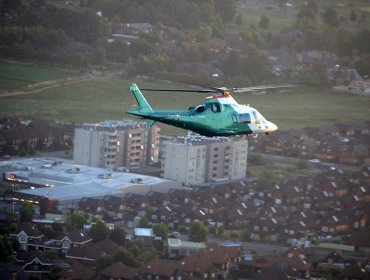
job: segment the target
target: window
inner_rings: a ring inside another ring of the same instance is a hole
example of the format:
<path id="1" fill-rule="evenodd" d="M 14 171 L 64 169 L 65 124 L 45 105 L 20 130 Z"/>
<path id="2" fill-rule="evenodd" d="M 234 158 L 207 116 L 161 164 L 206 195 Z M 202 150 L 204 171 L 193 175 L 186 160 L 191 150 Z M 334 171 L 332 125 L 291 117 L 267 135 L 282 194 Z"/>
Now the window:
<path id="1" fill-rule="evenodd" d="M 205 109 L 206 108 L 202 105 L 201 105 L 196 108 L 196 112 L 199 113 L 203 112 Z"/>
<path id="2" fill-rule="evenodd" d="M 215 112 L 221 112 L 221 108 L 219 103 L 213 103 L 212 106 L 212 111 Z"/>
<path id="3" fill-rule="evenodd" d="M 232 114 L 231 118 L 232 116 L 232 121 L 235 123 L 239 122 L 238 121 L 237 115 L 236 114 Z"/>
<path id="4" fill-rule="evenodd" d="M 247 113 L 245 114 L 239 114 L 240 122 L 245 123 L 251 123 L 251 118 L 249 114 Z"/>

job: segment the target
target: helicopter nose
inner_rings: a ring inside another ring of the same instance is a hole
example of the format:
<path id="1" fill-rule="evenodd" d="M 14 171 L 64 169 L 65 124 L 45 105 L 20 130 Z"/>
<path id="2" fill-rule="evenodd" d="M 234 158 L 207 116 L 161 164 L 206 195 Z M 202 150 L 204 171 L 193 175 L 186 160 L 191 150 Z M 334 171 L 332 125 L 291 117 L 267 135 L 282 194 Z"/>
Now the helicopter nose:
<path id="1" fill-rule="evenodd" d="M 270 133 L 271 132 L 277 131 L 278 130 L 278 126 L 271 122 L 268 123 L 268 129 L 267 127 L 266 132 Z"/>

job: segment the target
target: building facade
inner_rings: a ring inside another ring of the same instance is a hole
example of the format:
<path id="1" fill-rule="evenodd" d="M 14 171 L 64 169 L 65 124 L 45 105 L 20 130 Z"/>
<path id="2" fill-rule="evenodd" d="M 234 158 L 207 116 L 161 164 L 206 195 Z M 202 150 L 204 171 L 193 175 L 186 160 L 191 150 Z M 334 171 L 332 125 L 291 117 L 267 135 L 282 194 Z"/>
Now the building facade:
<path id="1" fill-rule="evenodd" d="M 145 122 L 129 120 L 121 121 L 107 121 L 96 124 L 85 124 L 75 129 L 73 160 L 78 164 L 113 169 L 120 167 L 134 167 L 151 164 L 158 162 L 158 136 L 159 128 L 155 126 L 148 128 Z"/>
<path id="2" fill-rule="evenodd" d="M 187 137 L 181 137 L 166 141 L 163 145 L 163 154 L 161 160 L 161 165 L 163 178 L 173 180 L 185 186 L 194 185 L 220 180 L 232 180 L 246 178 L 247 163 L 248 141 L 246 138 L 242 137 L 227 138 L 223 137 L 217 138 L 208 138 L 200 136 L 189 136 Z"/>

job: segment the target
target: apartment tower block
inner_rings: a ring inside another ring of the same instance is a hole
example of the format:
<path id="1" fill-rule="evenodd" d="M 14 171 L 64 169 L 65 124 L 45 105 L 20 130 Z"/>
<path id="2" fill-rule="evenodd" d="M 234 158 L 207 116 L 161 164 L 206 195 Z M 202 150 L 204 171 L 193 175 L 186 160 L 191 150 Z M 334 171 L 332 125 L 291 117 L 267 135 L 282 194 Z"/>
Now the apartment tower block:
<path id="1" fill-rule="evenodd" d="M 144 165 L 148 165 L 153 163 L 158 162 L 158 155 L 159 129 L 156 125 L 148 128 L 146 122 L 135 121 L 131 120 L 124 120 L 120 121 L 105 121 L 101 123 L 93 124 L 85 124 L 75 129 L 73 156 L 73 160 L 78 164 L 97 167 L 113 169 L 120 167 L 135 167 Z"/>
<path id="2" fill-rule="evenodd" d="M 163 154 L 161 160 L 161 166 L 163 177 L 166 179 L 174 180 L 185 186 L 195 185 L 220 180 L 228 180 L 241 179 L 246 178 L 248 146 L 248 140 L 244 137 L 222 137 L 210 138 L 199 136 L 192 136 L 188 137 L 181 137 L 168 141 L 163 144 Z"/>

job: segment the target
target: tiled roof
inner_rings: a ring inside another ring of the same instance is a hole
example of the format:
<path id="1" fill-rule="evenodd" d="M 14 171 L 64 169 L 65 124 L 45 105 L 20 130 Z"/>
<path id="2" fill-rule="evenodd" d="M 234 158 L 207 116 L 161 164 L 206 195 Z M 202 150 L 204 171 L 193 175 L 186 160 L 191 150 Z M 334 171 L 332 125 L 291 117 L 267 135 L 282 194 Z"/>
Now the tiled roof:
<path id="1" fill-rule="evenodd" d="M 177 263 L 174 263 L 163 260 L 158 259 L 154 259 L 147 264 L 148 265 L 143 266 L 140 270 L 141 273 L 153 275 L 158 276 L 163 276 L 168 277 L 173 276 L 176 271 L 178 267 Z"/>
<path id="2" fill-rule="evenodd" d="M 134 279 L 138 273 L 138 270 L 134 268 L 130 267 L 119 261 L 106 268 L 99 273 L 104 276 L 109 278 L 122 279 Z"/>

